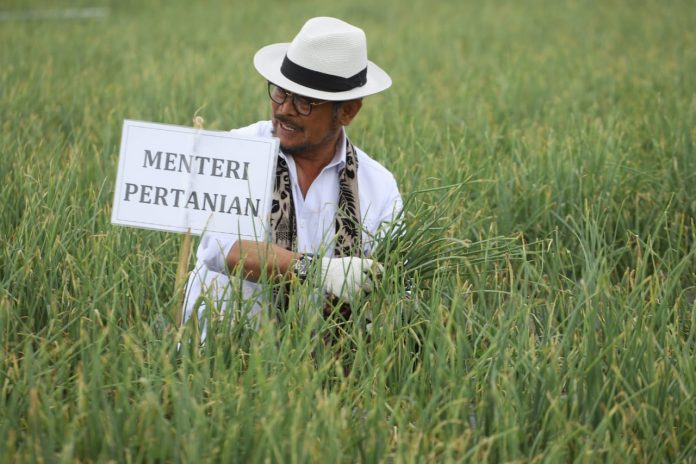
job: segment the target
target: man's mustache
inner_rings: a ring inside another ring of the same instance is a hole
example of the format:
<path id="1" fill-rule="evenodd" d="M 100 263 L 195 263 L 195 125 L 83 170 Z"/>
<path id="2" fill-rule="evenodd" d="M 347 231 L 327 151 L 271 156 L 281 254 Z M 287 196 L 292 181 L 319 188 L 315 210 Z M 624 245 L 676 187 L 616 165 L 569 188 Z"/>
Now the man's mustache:
<path id="1" fill-rule="evenodd" d="M 290 127 L 296 130 L 303 130 L 303 127 L 295 123 L 291 120 L 283 116 L 274 115 L 274 119 L 278 122 Z"/>

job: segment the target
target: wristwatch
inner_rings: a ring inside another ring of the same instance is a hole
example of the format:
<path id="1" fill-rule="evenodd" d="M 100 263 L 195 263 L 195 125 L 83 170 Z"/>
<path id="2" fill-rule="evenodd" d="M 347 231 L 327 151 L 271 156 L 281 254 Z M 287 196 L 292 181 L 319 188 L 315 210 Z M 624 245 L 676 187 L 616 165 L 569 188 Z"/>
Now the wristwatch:
<path id="1" fill-rule="evenodd" d="M 299 258 L 294 262 L 292 270 L 293 274 L 297 276 L 301 281 L 305 281 L 308 275 L 311 264 L 314 258 L 312 253 L 307 253 L 305 254 L 301 254 Z"/>

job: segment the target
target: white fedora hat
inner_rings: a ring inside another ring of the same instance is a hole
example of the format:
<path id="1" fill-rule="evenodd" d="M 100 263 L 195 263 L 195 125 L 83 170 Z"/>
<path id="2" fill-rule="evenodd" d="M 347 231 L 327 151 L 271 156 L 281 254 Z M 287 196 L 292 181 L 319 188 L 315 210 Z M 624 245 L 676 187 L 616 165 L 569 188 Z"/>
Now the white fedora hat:
<path id="1" fill-rule="evenodd" d="M 391 80 L 387 73 L 367 59 L 367 50 L 366 37 L 363 30 L 338 19 L 327 17 L 317 17 L 307 21 L 291 43 L 281 43 L 265 46 L 254 55 L 254 65 L 259 73 L 269 81 L 293 93 L 317 99 L 336 101 L 349 100 L 377 93 L 386 89 L 391 85 Z"/>

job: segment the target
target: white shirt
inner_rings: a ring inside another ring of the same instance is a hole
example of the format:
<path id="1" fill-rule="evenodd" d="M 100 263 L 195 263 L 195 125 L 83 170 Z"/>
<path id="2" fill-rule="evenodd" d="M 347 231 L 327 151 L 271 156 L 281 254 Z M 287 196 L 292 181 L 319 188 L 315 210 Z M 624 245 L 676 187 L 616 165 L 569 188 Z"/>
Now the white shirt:
<path id="1" fill-rule="evenodd" d="M 197 305 L 199 318 L 203 317 L 205 301 L 212 302 L 222 315 L 231 303 L 235 303 L 235 310 L 254 315 L 260 311 L 259 298 L 263 290 L 259 284 L 244 280 L 236 283 L 228 277 L 225 261 L 225 257 L 235 242 L 234 236 L 214 233 L 207 233 L 202 236 L 197 252 L 197 263 L 188 280 L 184 309 L 184 322 L 188 319 Z M 333 240 L 335 233 L 335 218 L 339 195 L 338 173 L 345 164 L 345 134 L 343 132 L 334 157 L 313 182 L 304 198 L 299 187 L 295 162 L 291 156 L 280 153 L 288 165 L 297 225 L 297 251 L 328 256 L 333 254 Z M 356 147 L 358 163 L 358 185 L 364 252 L 369 255 L 372 237 L 376 236 L 381 225 L 392 220 L 401 209 L 402 201 L 393 175 L 383 166 Z M 246 127 L 230 131 L 239 135 L 272 137 L 272 125 L 271 121 L 261 121 Z"/>

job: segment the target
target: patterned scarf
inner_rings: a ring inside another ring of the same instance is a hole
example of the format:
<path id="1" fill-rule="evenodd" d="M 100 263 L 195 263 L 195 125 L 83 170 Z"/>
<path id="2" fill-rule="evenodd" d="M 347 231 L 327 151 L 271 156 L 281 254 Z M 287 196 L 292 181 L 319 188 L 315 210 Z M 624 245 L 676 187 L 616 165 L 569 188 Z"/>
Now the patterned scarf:
<path id="1" fill-rule="evenodd" d="M 353 146 L 346 137 L 346 165 L 338 172 L 339 182 L 339 198 L 335 224 L 336 238 L 334 250 L 334 256 L 362 256 L 360 217 L 360 209 L 358 191 L 357 170 L 358 166 L 357 155 Z M 278 156 L 275 181 L 270 219 L 272 242 L 288 250 L 296 250 L 297 229 L 291 182 L 287 163 L 283 158 Z"/>

